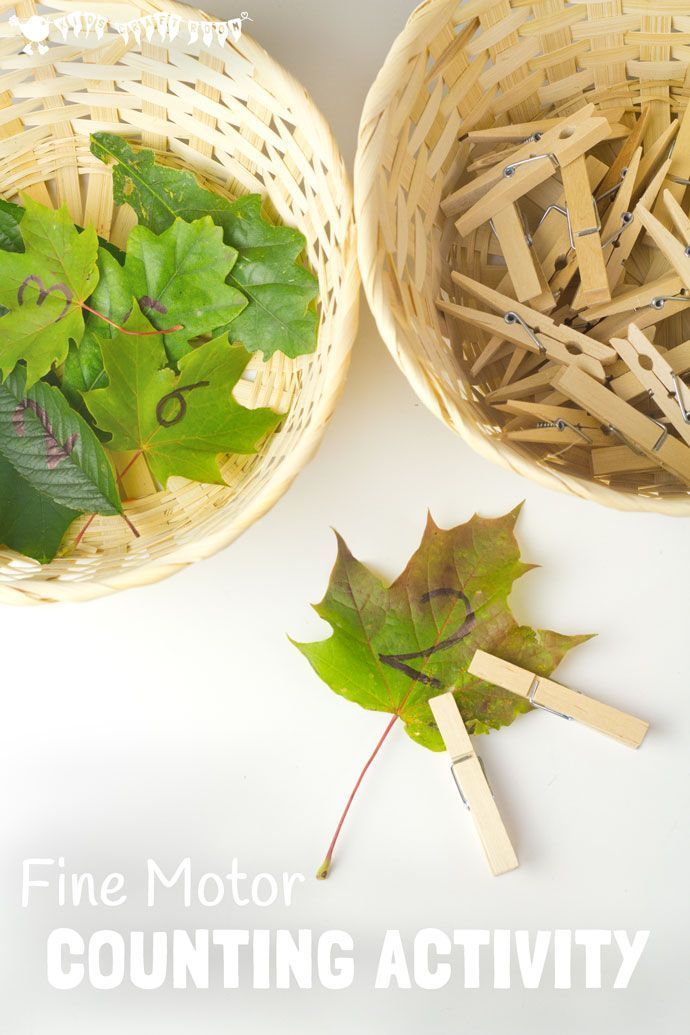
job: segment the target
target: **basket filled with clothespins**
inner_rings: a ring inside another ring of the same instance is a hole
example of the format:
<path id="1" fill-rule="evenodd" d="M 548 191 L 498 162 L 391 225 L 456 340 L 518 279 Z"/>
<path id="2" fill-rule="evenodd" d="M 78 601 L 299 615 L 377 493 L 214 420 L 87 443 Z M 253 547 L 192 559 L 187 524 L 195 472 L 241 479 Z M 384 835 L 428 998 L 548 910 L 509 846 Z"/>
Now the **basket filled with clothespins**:
<path id="1" fill-rule="evenodd" d="M 690 109 L 684 84 L 687 65 L 672 38 L 684 5 L 666 4 L 662 18 L 640 6 L 619 19 L 603 5 L 556 3 L 548 8 L 503 0 L 428 0 L 413 14 L 369 93 L 361 124 L 355 182 L 361 273 L 383 339 L 421 398 L 444 421 L 484 455 L 546 485 L 623 509 L 690 515 Z"/>

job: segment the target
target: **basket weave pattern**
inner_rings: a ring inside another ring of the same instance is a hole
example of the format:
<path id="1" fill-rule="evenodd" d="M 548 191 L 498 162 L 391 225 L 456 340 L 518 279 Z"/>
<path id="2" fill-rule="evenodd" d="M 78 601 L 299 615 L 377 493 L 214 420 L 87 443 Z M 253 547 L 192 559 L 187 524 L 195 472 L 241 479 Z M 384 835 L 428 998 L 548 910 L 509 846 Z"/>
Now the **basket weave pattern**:
<path id="1" fill-rule="evenodd" d="M 358 225 L 360 267 L 367 296 L 381 333 L 395 359 L 426 406 L 484 456 L 545 485 L 623 509 L 690 515 L 690 496 L 653 489 L 642 495 L 597 483 L 587 477 L 540 464 L 526 446 L 500 438 L 500 426 L 478 387 L 470 384 L 469 370 L 477 355 L 476 346 L 462 340 L 434 303 L 439 296 L 454 297 L 449 271 L 454 268 L 457 239 L 453 218 L 446 220 L 439 203 L 457 183 L 461 137 L 470 130 L 533 120 L 546 115 L 568 115 L 591 101 L 601 108 L 650 109 L 646 133 L 654 141 L 686 107 L 690 88 L 690 13 L 685 0 L 607 0 L 595 3 L 584 0 L 428 0 L 415 11 L 393 47 L 368 96 L 362 119 L 355 175 L 355 208 Z M 686 315 L 668 320 L 664 331 L 680 342 L 690 337 Z M 469 276 L 479 277 L 478 270 L 464 269 Z"/>
<path id="2" fill-rule="evenodd" d="M 125 40 L 115 32 L 52 43 L 46 55 L 20 53 L 25 42 L 8 24 L 13 13 L 23 22 L 36 13 L 49 17 L 84 9 L 121 22 L 161 12 L 202 21 L 204 13 L 163 0 L 116 4 L 93 0 L 86 4 L 60 0 L 40 7 L 30 0 L 0 5 L 0 195 L 12 201 L 23 191 L 44 204 L 66 204 L 76 224 L 93 224 L 101 235 L 122 246 L 134 221 L 130 209 L 113 206 L 112 174 L 89 153 L 89 133 L 108 129 L 156 151 L 165 162 L 192 170 L 204 184 L 230 198 L 253 191 L 267 197 L 267 214 L 297 228 L 306 236 L 308 260 L 319 279 L 321 318 L 317 353 L 293 361 L 277 353 L 266 365 L 254 358 L 235 395 L 244 406 L 270 406 L 288 415 L 257 456 L 227 458 L 221 467 L 228 486 L 204 486 L 174 478 L 165 492 L 150 492 L 127 503 L 126 510 L 142 537 L 135 539 L 122 520 L 97 517 L 75 549 L 78 521 L 61 557 L 45 567 L 0 549 L 0 601 L 22 604 L 62 600 L 82 600 L 161 579 L 227 545 L 279 498 L 316 449 L 343 385 L 357 324 L 359 282 L 350 188 L 342 160 L 328 127 L 304 89 L 247 35 L 221 50 L 175 42 Z"/>

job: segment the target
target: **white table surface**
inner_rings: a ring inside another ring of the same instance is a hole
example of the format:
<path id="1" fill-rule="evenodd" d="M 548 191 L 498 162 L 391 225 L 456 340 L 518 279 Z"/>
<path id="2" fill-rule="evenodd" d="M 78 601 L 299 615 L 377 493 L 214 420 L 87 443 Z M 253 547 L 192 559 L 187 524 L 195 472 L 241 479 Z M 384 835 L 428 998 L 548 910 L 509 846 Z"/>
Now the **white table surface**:
<path id="1" fill-rule="evenodd" d="M 0 1032 L 9 1035 L 153 1035 L 298 1032 L 473 1033 L 680 1033 L 687 1019 L 689 666 L 688 623 L 690 540 L 687 521 L 616 513 L 539 488 L 481 460 L 421 405 L 384 348 L 365 307 L 348 387 L 317 457 L 273 511 L 224 553 L 161 584 L 83 606 L 2 611 L 5 674 L 0 742 L 0 902 Z M 533 714 L 481 741 L 481 749 L 522 863 L 514 874 L 491 879 L 445 763 L 395 730 L 352 810 L 329 882 L 312 880 L 359 767 L 385 725 L 385 718 L 345 702 L 322 685 L 286 637 L 319 638 L 327 631 L 307 605 L 321 597 L 334 557 L 333 525 L 358 556 L 393 578 L 417 544 L 428 507 L 442 526 L 503 512 L 526 499 L 518 530 L 526 558 L 543 566 L 520 581 L 511 602 L 523 621 L 570 632 L 597 631 L 598 639 L 572 653 L 558 672 L 563 680 L 650 720 L 653 728 L 638 754 L 547 714 Z M 139 991 L 51 990 L 46 983 L 44 952 L 48 931 L 65 926 L 82 930 L 235 927 L 345 928 L 357 941 L 357 975 L 348 991 Z M 426 927 L 508 929 L 601 928 L 650 929 L 650 941 L 628 990 L 611 992 L 612 971 L 605 966 L 606 990 L 584 991 L 578 962 L 573 990 L 494 990 L 488 964 L 479 990 L 464 990 L 461 973 L 442 991 L 373 991 L 375 961 L 385 930 L 398 927 L 406 937 Z M 350 164 L 365 92 L 411 8 L 410 0 L 252 0 L 253 34 L 306 84 L 331 123 Z M 227 870 L 234 855 L 248 873 L 298 871 L 308 876 L 291 909 L 181 907 L 173 901 L 147 912 L 143 897 L 146 858 L 170 866 L 188 855 L 197 872 Z M 39 893 L 28 910 L 20 908 L 20 863 L 27 856 L 63 857 L 71 869 L 126 873 L 131 898 L 122 908 L 58 908 Z M 225 18 L 239 12 L 219 0 L 208 7 Z"/>

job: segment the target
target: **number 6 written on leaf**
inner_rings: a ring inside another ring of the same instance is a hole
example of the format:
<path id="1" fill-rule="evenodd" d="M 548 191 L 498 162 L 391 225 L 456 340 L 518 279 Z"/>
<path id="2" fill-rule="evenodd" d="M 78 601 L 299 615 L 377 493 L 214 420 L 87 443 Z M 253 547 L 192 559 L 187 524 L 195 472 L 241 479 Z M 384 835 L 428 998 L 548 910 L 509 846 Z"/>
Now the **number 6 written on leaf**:
<path id="1" fill-rule="evenodd" d="M 196 389 L 209 386 L 210 382 L 206 381 L 202 381 L 189 385 L 180 387 L 164 395 L 156 406 L 156 418 L 159 425 L 164 428 L 172 427 L 180 423 L 185 417 L 187 413 L 187 401 L 183 393 L 188 393 Z M 170 417 L 165 417 L 165 411 L 167 404 L 172 402 L 177 403 L 177 411 Z"/>

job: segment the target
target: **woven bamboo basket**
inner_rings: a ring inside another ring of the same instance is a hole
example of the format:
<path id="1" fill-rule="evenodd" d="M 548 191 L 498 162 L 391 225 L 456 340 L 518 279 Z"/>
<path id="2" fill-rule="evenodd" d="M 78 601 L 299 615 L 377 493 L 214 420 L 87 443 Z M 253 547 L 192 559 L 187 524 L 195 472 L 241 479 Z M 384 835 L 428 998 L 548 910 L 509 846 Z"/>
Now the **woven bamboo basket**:
<path id="1" fill-rule="evenodd" d="M 208 15 L 166 0 L 138 0 L 132 4 L 60 0 L 40 6 L 25 0 L 15 4 L 0 2 L 0 195 L 13 201 L 21 191 L 46 204 L 66 204 L 78 225 L 94 224 L 100 234 L 122 245 L 135 219 L 129 209 L 113 207 L 111 172 L 90 155 L 89 134 L 100 129 L 115 132 L 156 151 L 164 162 L 193 171 L 203 183 L 228 197 L 255 191 L 265 196 L 268 216 L 297 227 L 307 238 L 307 259 L 319 278 L 321 319 L 317 352 L 293 361 L 278 353 L 266 365 L 254 359 L 235 394 L 242 405 L 274 407 L 288 415 L 257 456 L 229 456 L 221 467 L 228 486 L 207 486 L 176 479 L 161 493 L 134 467 L 124 485 L 131 499 L 125 507 L 141 536 L 135 540 L 122 520 L 96 518 L 75 549 L 78 521 L 61 557 L 44 566 L 0 549 L 0 601 L 18 604 L 84 600 L 162 579 L 228 545 L 277 501 L 316 450 L 344 382 L 357 325 L 359 284 L 350 187 L 340 154 L 328 126 L 303 88 L 246 34 L 222 48 L 142 37 L 141 45 L 109 29 L 100 41 L 95 34 L 53 41 L 44 55 L 21 53 L 26 41 L 9 26 L 11 14 L 25 22 L 36 12 L 49 18 L 84 9 L 123 22 L 158 12 L 206 21 Z"/>
<path id="2" fill-rule="evenodd" d="M 623 490 L 541 463 L 528 446 L 501 439 L 496 414 L 467 376 L 474 357 L 469 343 L 458 340 L 435 303 L 440 295 L 453 296 L 448 271 L 453 268 L 454 226 L 442 213 L 439 203 L 457 180 L 458 141 L 468 130 L 535 120 L 545 115 L 566 115 L 592 102 L 599 108 L 623 107 L 630 112 L 651 108 L 647 130 L 655 138 L 685 109 L 690 91 L 690 19 L 686 0 L 605 0 L 595 3 L 588 0 L 428 0 L 415 10 L 392 48 L 368 96 L 361 123 L 355 174 L 355 200 L 360 268 L 367 297 L 387 347 L 421 399 L 446 424 L 457 432 L 480 454 L 546 486 L 624 510 L 690 515 L 690 494 L 650 490 L 647 494 Z M 673 328 L 690 338 L 690 327 L 685 318 Z"/>

